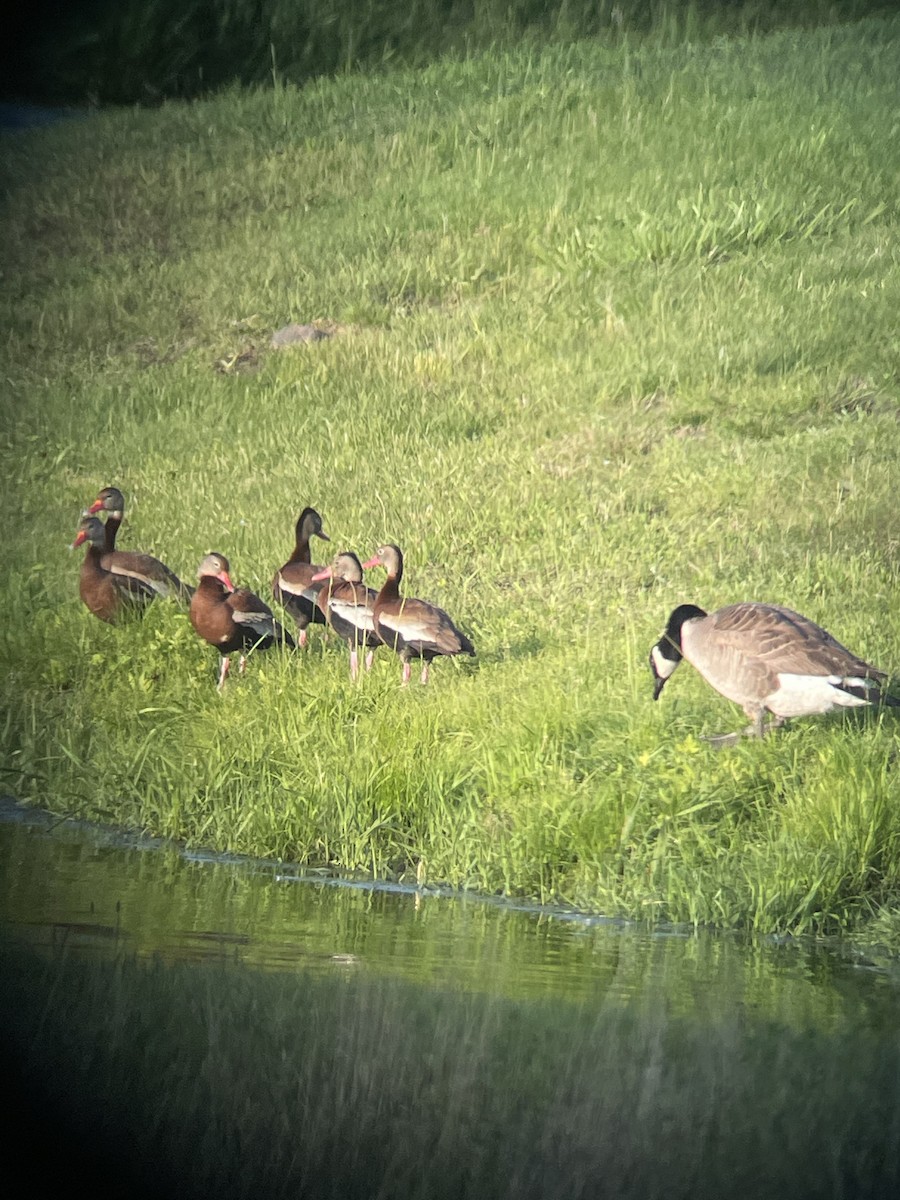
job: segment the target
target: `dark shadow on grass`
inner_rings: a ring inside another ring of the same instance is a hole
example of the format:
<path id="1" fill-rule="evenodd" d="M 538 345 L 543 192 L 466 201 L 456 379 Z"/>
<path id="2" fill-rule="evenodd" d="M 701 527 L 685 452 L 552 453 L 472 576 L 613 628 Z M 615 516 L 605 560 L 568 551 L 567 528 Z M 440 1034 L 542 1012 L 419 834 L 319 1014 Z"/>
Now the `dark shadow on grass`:
<path id="1" fill-rule="evenodd" d="M 900 706 L 883 705 L 845 709 L 819 715 L 789 718 L 780 726 L 769 728 L 763 740 L 768 742 L 778 738 L 788 737 L 806 728 L 812 728 L 814 723 L 836 730 L 849 729 L 859 732 L 869 728 L 883 716 L 886 722 L 900 721 Z M 713 734 L 698 734 L 699 740 L 717 750 L 729 750 L 741 745 L 752 745 L 757 739 L 745 733 L 747 726 L 743 725 L 733 730 L 725 729 Z M 900 723 L 892 727 L 900 733 Z M 725 739 L 735 738 L 733 743 Z"/>
<path id="2" fill-rule="evenodd" d="M 530 634 L 508 645 L 483 653 L 479 652 L 479 659 L 482 665 L 507 661 L 515 661 L 537 657 L 543 651 L 546 641 L 536 634 Z"/>

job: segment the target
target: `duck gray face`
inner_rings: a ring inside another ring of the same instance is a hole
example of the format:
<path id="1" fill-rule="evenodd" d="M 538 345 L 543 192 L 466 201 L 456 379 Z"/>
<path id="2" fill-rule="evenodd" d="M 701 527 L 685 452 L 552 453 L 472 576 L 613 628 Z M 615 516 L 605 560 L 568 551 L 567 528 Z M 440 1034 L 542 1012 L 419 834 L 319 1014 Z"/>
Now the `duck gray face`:
<path id="1" fill-rule="evenodd" d="M 230 567 L 227 558 L 218 552 L 211 552 L 204 557 L 199 566 L 198 573 L 198 578 L 211 577 L 218 579 L 230 592 L 235 590 L 230 578 Z"/>
<path id="2" fill-rule="evenodd" d="M 398 546 L 394 544 L 385 544 L 377 549 L 373 556 L 362 565 L 363 569 L 379 565 L 383 566 L 389 574 L 398 575 L 402 569 L 403 561 L 402 554 Z"/>
<path id="3" fill-rule="evenodd" d="M 85 511 L 81 518 L 75 538 L 71 546 L 72 550 L 87 542 L 101 550 L 105 543 L 105 531 L 103 523 L 96 517 Z"/>
<path id="4" fill-rule="evenodd" d="M 676 608 L 671 614 L 663 635 L 650 651 L 649 661 L 654 680 L 654 700 L 658 700 L 665 684 L 674 672 L 682 658 L 682 628 L 686 621 L 707 616 L 706 612 L 696 605 L 685 604 Z"/>
<path id="5" fill-rule="evenodd" d="M 99 492 L 97 498 L 87 511 L 92 514 L 102 511 L 113 513 L 121 517 L 124 511 L 124 496 L 118 488 L 112 487 L 106 487 Z"/>
<path id="6" fill-rule="evenodd" d="M 329 579 L 337 579 L 355 583 L 361 583 L 363 579 L 363 568 L 357 555 L 351 551 L 338 553 L 328 566 L 312 576 L 312 581 L 317 582 Z"/>
<path id="7" fill-rule="evenodd" d="M 361 583 L 363 579 L 363 570 L 358 556 L 353 552 L 342 552 L 335 557 L 331 566 L 331 570 L 334 576 L 349 582 Z"/>

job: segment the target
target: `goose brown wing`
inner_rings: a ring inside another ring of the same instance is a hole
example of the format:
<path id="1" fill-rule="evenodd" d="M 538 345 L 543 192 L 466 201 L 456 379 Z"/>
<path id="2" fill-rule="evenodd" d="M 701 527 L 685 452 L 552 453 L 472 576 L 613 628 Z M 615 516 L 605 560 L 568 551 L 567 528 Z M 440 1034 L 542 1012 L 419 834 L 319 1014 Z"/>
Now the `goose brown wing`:
<path id="1" fill-rule="evenodd" d="M 684 655 L 717 691 L 738 703 L 743 703 L 747 697 L 758 699 L 770 694 L 777 686 L 777 672 L 767 658 L 758 654 L 756 625 L 760 615 L 752 610 L 757 606 L 741 604 L 727 607 L 698 620 L 686 623 L 682 631 L 682 648 Z"/>
<path id="2" fill-rule="evenodd" d="M 808 618 L 782 606 L 759 604 L 737 604 L 711 615 L 711 624 L 717 644 L 753 657 L 759 668 L 769 671 L 774 678 L 778 673 L 819 676 L 861 677 L 884 680 L 886 675 L 849 651 L 830 634 Z"/>

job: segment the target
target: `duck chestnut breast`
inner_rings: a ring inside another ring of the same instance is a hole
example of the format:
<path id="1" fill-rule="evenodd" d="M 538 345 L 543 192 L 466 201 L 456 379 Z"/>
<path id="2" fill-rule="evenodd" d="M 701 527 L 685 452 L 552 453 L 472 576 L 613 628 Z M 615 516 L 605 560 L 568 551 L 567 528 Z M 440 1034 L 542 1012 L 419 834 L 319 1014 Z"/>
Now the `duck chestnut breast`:
<path id="1" fill-rule="evenodd" d="M 189 614 L 192 625 L 199 636 L 218 651 L 222 657 L 218 687 L 223 687 L 228 672 L 231 652 L 240 652 L 240 670 L 244 669 L 247 652 L 252 649 L 266 650 L 276 643 L 293 650 L 295 644 L 265 603 L 249 589 L 233 587 L 228 560 L 219 552 L 212 552 L 203 559 L 198 570 L 198 586 L 192 599 Z"/>
<path id="2" fill-rule="evenodd" d="M 130 576 L 120 576 L 106 569 L 102 563 L 105 544 L 105 532 L 103 524 L 98 518 L 85 513 L 81 520 L 72 547 L 87 545 L 79 576 L 79 594 L 86 607 L 98 618 L 108 623 L 115 623 L 128 612 L 140 614 L 157 593 L 143 581 Z"/>

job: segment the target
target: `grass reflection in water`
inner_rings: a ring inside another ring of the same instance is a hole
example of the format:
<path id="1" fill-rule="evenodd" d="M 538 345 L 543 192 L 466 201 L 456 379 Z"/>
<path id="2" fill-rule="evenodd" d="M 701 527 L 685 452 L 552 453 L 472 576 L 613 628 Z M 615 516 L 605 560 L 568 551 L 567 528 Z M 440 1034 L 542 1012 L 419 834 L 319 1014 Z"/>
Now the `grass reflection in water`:
<path id="1" fill-rule="evenodd" d="M 900 1046 L 869 1027 L 791 1027 L 743 1008 L 713 1021 L 672 1014 L 663 998 L 638 1003 L 511 999 L 447 987 L 436 989 L 352 970 L 261 972 L 245 965 L 164 963 L 123 954 L 90 963 L 61 952 L 50 960 L 18 945 L 5 955 L 2 1010 L 8 1047 L 33 1113 L 55 1146 L 65 1129 L 73 1146 L 93 1148 L 91 1168 L 131 1197 L 141 1193 L 185 1197 L 481 1198 L 672 1197 L 862 1197 L 898 1194 Z"/>

